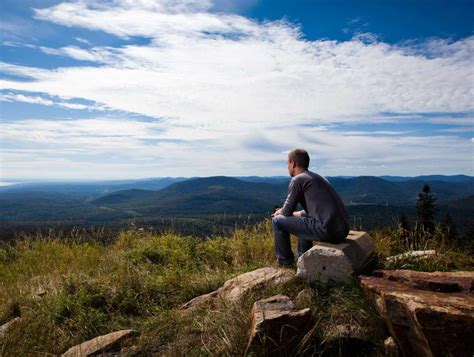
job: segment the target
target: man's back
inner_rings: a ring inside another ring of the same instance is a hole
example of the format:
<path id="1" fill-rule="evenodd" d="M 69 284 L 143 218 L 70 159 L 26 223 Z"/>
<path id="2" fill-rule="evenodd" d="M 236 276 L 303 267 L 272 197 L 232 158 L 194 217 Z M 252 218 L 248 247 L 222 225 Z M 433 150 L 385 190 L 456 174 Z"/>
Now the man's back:
<path id="1" fill-rule="evenodd" d="M 339 239 L 343 236 L 347 236 L 349 229 L 349 217 L 347 212 L 341 199 L 331 184 L 323 177 L 309 170 L 305 171 L 293 177 L 290 182 L 288 196 L 282 209 L 281 213 L 286 216 L 291 216 L 295 210 L 298 203 L 302 205 L 306 213 L 306 216 L 311 223 L 320 227 L 328 234 L 331 239 L 335 238 Z"/>

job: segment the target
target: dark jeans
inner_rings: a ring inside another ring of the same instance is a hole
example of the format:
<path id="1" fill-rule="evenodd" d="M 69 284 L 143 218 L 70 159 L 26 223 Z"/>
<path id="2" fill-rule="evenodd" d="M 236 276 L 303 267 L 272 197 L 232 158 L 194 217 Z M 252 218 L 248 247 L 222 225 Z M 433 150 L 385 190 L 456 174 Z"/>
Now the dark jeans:
<path id="1" fill-rule="evenodd" d="M 298 257 L 311 248 L 314 241 L 323 241 L 327 240 L 327 236 L 323 232 L 319 232 L 315 229 L 310 229 L 311 225 L 308 222 L 308 218 L 303 217 L 287 216 L 279 215 L 272 218 L 272 226 L 275 242 L 275 252 L 277 260 L 279 264 L 288 265 L 294 263 L 294 256 L 291 247 L 290 234 L 294 234 L 298 237 L 297 242 L 297 253 Z"/>

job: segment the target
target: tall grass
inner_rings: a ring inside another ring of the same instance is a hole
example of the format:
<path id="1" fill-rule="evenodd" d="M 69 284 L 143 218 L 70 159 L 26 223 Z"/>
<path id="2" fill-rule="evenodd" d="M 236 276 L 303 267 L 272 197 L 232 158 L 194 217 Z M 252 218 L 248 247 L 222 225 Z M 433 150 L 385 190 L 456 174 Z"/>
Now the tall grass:
<path id="1" fill-rule="evenodd" d="M 462 270 L 470 270 L 474 269 L 474 259 L 470 251 L 464 247 L 460 246 L 457 241 L 449 240 L 446 236 L 441 225 L 436 225 L 433 232 L 427 231 L 421 225 L 415 224 L 412 230 L 406 230 L 398 226 L 386 227 L 382 229 L 372 231 L 371 235 L 374 239 L 376 253 L 379 259 L 379 267 L 387 269 L 409 269 L 421 271 L 439 271 Z M 387 257 L 409 252 L 415 250 L 435 250 L 435 255 L 419 258 L 407 256 L 407 257 L 390 261 L 385 260 Z"/>
<path id="2" fill-rule="evenodd" d="M 184 355 L 243 355 L 250 321 L 249 314 L 254 300 L 276 293 L 283 293 L 295 299 L 299 291 L 306 288 L 311 290 L 311 298 L 298 308 L 311 307 L 318 321 L 311 342 L 304 347 L 306 353 L 323 353 L 327 333 L 332 325 L 343 322 L 367 325 L 368 335 L 374 342 L 375 354 L 381 346 L 383 329 L 380 321 L 356 284 L 333 286 L 311 286 L 295 278 L 287 284 L 266 289 L 249 296 L 237 303 L 221 301 L 213 308 L 199 309 L 191 313 L 181 313 L 177 307 L 194 297 L 215 290 L 226 280 L 238 274 L 261 267 L 274 265 L 274 249 L 270 220 L 236 230 L 230 236 L 198 239 L 169 231 L 159 234 L 135 228 L 121 232 L 113 239 L 102 241 L 81 236 L 60 237 L 52 232 L 45 236 L 30 236 L 13 243 L 0 246 L 0 324 L 18 316 L 22 318 L 0 342 L 0 356 L 19 356 L 60 354 L 72 346 L 99 335 L 121 329 L 134 329 L 140 332 L 133 354 Z M 377 251 L 381 261 L 387 256 L 405 251 L 410 247 L 399 238 L 397 230 L 379 230 L 369 233 L 374 237 Z M 472 267 L 472 259 L 450 247 L 455 269 Z M 430 239 L 423 247 L 430 248 L 441 244 Z M 442 268 L 454 268 L 448 264 Z"/>

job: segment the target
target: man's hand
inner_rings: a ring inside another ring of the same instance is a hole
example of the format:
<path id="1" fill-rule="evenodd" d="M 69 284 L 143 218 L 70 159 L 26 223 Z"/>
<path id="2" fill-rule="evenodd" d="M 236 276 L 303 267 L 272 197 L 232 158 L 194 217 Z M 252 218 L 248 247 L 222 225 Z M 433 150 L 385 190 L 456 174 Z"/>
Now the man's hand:
<path id="1" fill-rule="evenodd" d="M 301 217 L 301 212 L 299 211 L 294 211 L 293 214 L 294 217 Z"/>
<path id="2" fill-rule="evenodd" d="M 278 208 L 271 216 L 272 218 L 276 216 L 281 214 L 281 208 Z"/>

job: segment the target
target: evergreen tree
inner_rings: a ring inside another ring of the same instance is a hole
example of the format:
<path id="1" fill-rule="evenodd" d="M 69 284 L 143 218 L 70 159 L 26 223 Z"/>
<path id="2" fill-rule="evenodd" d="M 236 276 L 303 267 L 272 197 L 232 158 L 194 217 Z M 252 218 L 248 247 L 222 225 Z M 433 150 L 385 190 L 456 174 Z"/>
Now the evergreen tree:
<path id="1" fill-rule="evenodd" d="M 418 220 L 423 227 L 423 228 L 432 233 L 434 230 L 434 217 L 437 211 L 435 207 L 435 202 L 437 198 L 433 197 L 429 185 L 425 183 L 421 193 L 419 194 L 416 202 L 416 206 L 418 218 Z"/>

